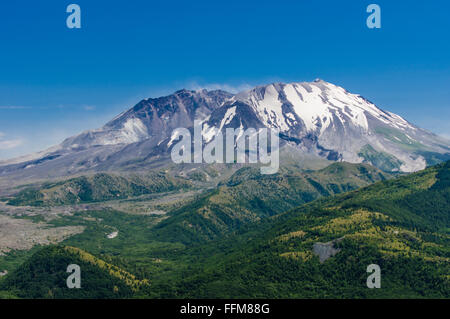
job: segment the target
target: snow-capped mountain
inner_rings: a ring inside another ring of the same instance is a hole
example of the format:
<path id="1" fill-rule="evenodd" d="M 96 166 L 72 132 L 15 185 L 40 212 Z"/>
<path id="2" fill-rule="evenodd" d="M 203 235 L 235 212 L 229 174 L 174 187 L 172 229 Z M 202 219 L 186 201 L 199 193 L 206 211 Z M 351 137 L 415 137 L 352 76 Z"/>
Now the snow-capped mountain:
<path id="1" fill-rule="evenodd" d="M 449 142 L 413 125 L 398 115 L 383 110 L 359 95 L 350 93 L 343 88 L 319 79 L 313 82 L 291 83 L 287 84 L 279 83 L 262 86 L 235 95 L 211 114 L 204 126 L 206 132 L 217 128 L 223 130 L 229 127 L 268 127 L 279 132 L 281 138 L 298 148 L 310 153 L 333 160 L 346 161 L 354 163 L 367 162 L 386 170 L 410 172 L 424 168 L 432 155 L 449 153 Z"/>
<path id="2" fill-rule="evenodd" d="M 218 90 L 209 92 L 205 90 L 196 91 L 180 90 L 169 96 L 153 99 L 147 99 L 140 102 L 132 108 L 116 117 L 100 129 L 85 132 L 75 137 L 69 138 L 62 143 L 62 148 L 70 148 L 113 145 L 130 144 L 146 140 L 151 140 L 156 143 L 170 136 L 173 130 L 179 127 L 192 127 L 195 119 L 203 119 L 216 109 L 223 104 L 224 101 L 232 97 L 232 94 Z"/>
<path id="3" fill-rule="evenodd" d="M 229 127 L 246 129 L 267 127 L 278 132 L 283 142 L 283 147 L 291 147 L 303 153 L 335 161 L 346 161 L 354 163 L 366 162 L 387 171 L 416 171 L 436 162 L 450 158 L 450 142 L 415 126 L 398 115 L 383 110 L 359 95 L 350 93 L 343 88 L 321 80 L 312 82 L 290 83 L 276 83 L 258 87 L 235 95 L 222 91 L 194 91 L 182 90 L 165 97 L 143 100 L 99 129 L 88 131 L 67 139 L 59 145 L 48 150 L 29 156 L 0 163 L 0 176 L 13 175 L 18 178 L 68 175 L 90 170 L 136 169 L 167 163 L 173 142 L 172 134 L 178 128 L 192 128 L 195 119 L 202 121 L 204 141 L 209 142 L 217 130 L 224 130 Z"/>
<path id="4" fill-rule="evenodd" d="M 219 90 L 212 91 L 202 90 L 196 91 L 180 90 L 168 96 L 143 100 L 130 109 L 117 116 L 101 128 L 87 131 L 75 136 L 66 139 L 61 144 L 40 152 L 22 157 L 0 162 L 0 176 L 12 175 L 16 178 L 33 178 L 65 176 L 92 169 L 102 171 L 102 170 L 119 169 L 134 162 L 153 160 L 153 154 L 160 153 L 159 144 L 170 138 L 172 131 L 179 127 L 191 127 L 196 119 L 204 119 L 215 109 L 222 105 L 224 101 L 234 96 L 227 92 Z M 158 154 L 155 159 L 160 159 Z"/>

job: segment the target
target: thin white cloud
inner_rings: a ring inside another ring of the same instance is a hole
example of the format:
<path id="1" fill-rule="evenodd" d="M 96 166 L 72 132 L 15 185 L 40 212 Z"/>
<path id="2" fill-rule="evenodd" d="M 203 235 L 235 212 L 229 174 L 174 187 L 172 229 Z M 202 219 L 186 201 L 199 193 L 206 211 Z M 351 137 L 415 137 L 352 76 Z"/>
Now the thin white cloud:
<path id="1" fill-rule="evenodd" d="M 21 106 L 15 105 L 17 106 L 11 105 L 1 106 L 0 104 L 0 109 L 16 110 L 17 109 L 28 109 L 32 108 L 28 106 Z"/>
<path id="2" fill-rule="evenodd" d="M 83 108 L 85 111 L 91 111 L 95 110 L 95 106 L 89 105 L 84 105 Z"/>
<path id="3" fill-rule="evenodd" d="M 23 143 L 24 142 L 20 139 L 14 139 L 12 140 L 0 140 L 0 150 L 7 150 L 16 148 L 22 145 Z"/>
<path id="4" fill-rule="evenodd" d="M 23 144 L 23 140 L 21 139 L 5 139 L 6 134 L 2 132 L 0 132 L 0 150 L 7 150 L 16 148 L 22 145 Z"/>

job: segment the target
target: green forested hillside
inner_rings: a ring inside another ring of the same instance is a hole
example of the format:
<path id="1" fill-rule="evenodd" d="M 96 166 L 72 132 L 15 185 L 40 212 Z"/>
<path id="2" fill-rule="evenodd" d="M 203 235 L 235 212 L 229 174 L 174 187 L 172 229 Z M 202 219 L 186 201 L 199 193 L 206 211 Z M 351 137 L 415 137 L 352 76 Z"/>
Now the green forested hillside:
<path id="1" fill-rule="evenodd" d="M 277 174 L 269 175 L 261 175 L 258 168 L 245 167 L 239 170 L 229 179 L 221 184 L 213 191 L 199 198 L 194 202 L 171 213 L 170 217 L 158 224 L 155 228 L 155 235 L 159 240 L 180 241 L 187 243 L 209 240 L 239 229 L 264 218 L 275 215 L 316 199 L 356 189 L 374 182 L 393 177 L 369 165 L 361 164 L 335 163 L 325 168 L 315 171 L 300 171 L 296 169 L 282 168 Z"/>
<path id="2" fill-rule="evenodd" d="M 142 288 L 150 285 L 147 280 L 139 280 L 135 276 L 88 253 L 78 248 L 65 246 L 51 246 L 42 249 L 0 282 L 0 290 L 6 296 L 6 291 L 15 296 L 23 298 L 119 298 L 130 297 Z M 81 267 L 81 289 L 69 289 L 65 281 L 70 274 L 66 272 L 69 264 L 75 264 Z"/>
<path id="3" fill-rule="evenodd" d="M 8 199 L 8 204 L 19 206 L 27 205 L 34 206 L 47 206 L 68 205 L 82 203 L 120 199 L 142 195 L 170 191 L 187 187 L 191 184 L 187 180 L 172 177 L 165 173 L 149 173 L 140 176 L 134 175 L 122 176 L 103 173 L 99 173 L 94 175 L 77 177 L 72 179 L 53 183 L 48 183 L 37 189 L 29 188 L 22 191 L 12 198 Z"/>
<path id="4" fill-rule="evenodd" d="M 450 161 L 407 176 L 381 181 L 369 186 L 331 197 L 324 197 L 289 210 L 289 198 L 301 200 L 303 191 L 310 188 L 319 189 L 312 181 L 319 183 L 322 190 L 332 193 L 330 184 L 343 185 L 346 178 L 356 180 L 376 177 L 364 170 L 365 166 L 333 165 L 321 171 L 302 173 L 302 180 L 297 176 L 292 179 L 286 171 L 284 175 L 267 178 L 253 174 L 251 170 L 243 169 L 212 192 L 162 218 L 131 215 L 114 211 L 89 213 L 97 222 L 92 227 L 86 219 L 87 231 L 64 241 L 65 245 L 78 247 L 129 274 L 137 274 L 140 281 L 147 279 L 151 285 L 141 285 L 138 291 L 127 289 L 127 285 L 99 267 L 94 268 L 103 274 L 95 285 L 102 287 L 103 297 L 111 297 L 111 287 L 118 286 L 121 297 L 179 298 L 450 298 Z M 67 276 L 53 266 L 55 262 L 65 264 L 74 260 L 73 252 L 67 259 L 67 249 L 59 247 L 49 247 L 35 254 L 21 266 L 0 281 L 0 296 L 36 297 L 67 296 L 60 288 Z M 381 289 L 370 289 L 366 287 L 367 267 L 372 263 L 381 267 Z M 97 220 L 102 220 L 120 231 L 119 237 L 111 240 L 105 238 L 102 224 Z M 59 219 L 58 223 L 76 222 L 85 212 L 81 212 L 69 219 Z M 228 228 L 219 228 L 216 215 Z M 245 223 L 247 212 L 251 214 L 250 223 Z M 258 198 L 258 205 L 252 203 L 252 198 Z M 331 182 L 329 174 L 337 180 Z M 93 297 L 90 292 L 83 297 Z"/>
<path id="5" fill-rule="evenodd" d="M 226 241 L 209 245 L 210 251 L 202 248 L 203 254 L 211 256 L 205 258 L 192 269 L 175 285 L 179 296 L 190 297 L 225 297 L 314 298 L 318 297 L 339 298 L 387 297 L 392 298 L 450 298 L 450 161 L 411 175 L 378 183 L 362 189 L 327 199 L 320 200 L 274 217 L 254 230 Z M 378 264 L 382 271 L 382 289 L 368 289 L 366 285 L 366 269 L 369 264 Z M 325 243 L 338 250 L 337 254 L 321 263 L 313 250 L 318 243 Z"/>

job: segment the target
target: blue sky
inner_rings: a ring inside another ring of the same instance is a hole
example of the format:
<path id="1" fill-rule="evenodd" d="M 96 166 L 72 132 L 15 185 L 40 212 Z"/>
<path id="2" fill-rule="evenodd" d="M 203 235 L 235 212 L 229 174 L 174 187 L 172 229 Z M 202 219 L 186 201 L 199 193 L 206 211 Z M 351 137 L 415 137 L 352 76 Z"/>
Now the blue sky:
<path id="1" fill-rule="evenodd" d="M 0 7 L 0 158 L 7 158 L 36 151 L 60 142 L 66 137 L 87 129 L 99 127 L 118 113 L 136 104 L 140 99 L 168 94 L 180 88 L 223 87 L 237 90 L 245 87 L 277 81 L 309 81 L 320 78 L 344 87 L 352 92 L 361 94 L 382 108 L 400 114 L 408 120 L 435 133 L 450 136 L 450 36 L 450 3 L 446 1 L 379 1 L 347 0 L 339 1 L 233 0 L 161 1 L 43 0 L 30 2 L 2 1 Z M 66 7 L 71 3 L 79 4 L 82 11 L 82 28 L 74 31 L 66 27 Z M 382 28 L 377 30 L 366 28 L 366 6 L 376 2 L 381 8 Z"/>

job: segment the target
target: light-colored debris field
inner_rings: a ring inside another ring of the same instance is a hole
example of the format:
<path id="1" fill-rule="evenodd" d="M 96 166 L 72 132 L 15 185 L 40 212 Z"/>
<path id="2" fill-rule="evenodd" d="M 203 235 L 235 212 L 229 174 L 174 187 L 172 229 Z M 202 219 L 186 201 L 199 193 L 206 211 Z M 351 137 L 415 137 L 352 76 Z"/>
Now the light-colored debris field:
<path id="1" fill-rule="evenodd" d="M 75 226 L 53 227 L 45 223 L 35 223 L 26 219 L 19 219 L 6 216 L 0 215 L 0 256 L 12 250 L 28 250 L 37 245 L 46 245 L 58 243 L 69 237 L 83 232 L 85 227 L 79 226 Z"/>

